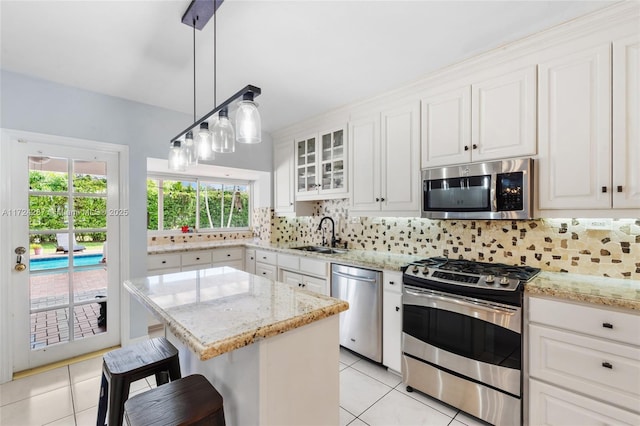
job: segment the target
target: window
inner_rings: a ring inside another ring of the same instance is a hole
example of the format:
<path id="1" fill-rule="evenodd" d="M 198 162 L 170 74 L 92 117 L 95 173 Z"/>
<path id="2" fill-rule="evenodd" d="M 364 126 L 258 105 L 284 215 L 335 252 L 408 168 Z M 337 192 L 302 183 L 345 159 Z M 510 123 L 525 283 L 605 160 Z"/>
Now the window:
<path id="1" fill-rule="evenodd" d="M 147 178 L 147 230 L 152 231 L 160 231 L 181 230 L 185 227 L 195 231 L 227 229 L 232 228 L 248 228 L 250 224 L 249 205 L 251 184 L 247 182 L 228 182 L 212 180 L 208 178 L 184 178 L 162 177 Z"/>

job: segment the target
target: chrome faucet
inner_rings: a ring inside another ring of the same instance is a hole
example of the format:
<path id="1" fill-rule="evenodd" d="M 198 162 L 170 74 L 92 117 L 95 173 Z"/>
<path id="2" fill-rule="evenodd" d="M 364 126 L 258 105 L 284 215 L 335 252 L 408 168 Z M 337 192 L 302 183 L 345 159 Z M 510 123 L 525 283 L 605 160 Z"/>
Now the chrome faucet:
<path id="1" fill-rule="evenodd" d="M 322 225 L 325 220 L 329 220 L 331 223 L 332 227 L 332 231 L 331 246 L 329 247 L 335 248 L 336 246 L 335 229 L 335 225 L 334 221 L 331 217 L 327 216 L 321 219 L 319 225 L 317 229 L 318 231 L 322 230 Z M 326 242 L 326 240 L 324 236 L 324 232 L 323 231 L 322 238 L 322 245 L 324 246 Z"/>

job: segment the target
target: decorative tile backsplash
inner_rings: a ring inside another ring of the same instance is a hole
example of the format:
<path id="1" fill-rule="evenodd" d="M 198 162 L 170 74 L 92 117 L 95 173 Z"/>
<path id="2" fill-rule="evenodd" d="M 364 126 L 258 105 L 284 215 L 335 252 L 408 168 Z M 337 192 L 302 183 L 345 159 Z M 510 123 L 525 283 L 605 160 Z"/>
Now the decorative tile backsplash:
<path id="1" fill-rule="evenodd" d="M 640 219 L 611 219 L 611 230 L 590 230 L 580 219 L 545 219 L 526 221 L 452 220 L 433 220 L 417 218 L 392 218 L 348 217 L 348 200 L 330 200 L 316 203 L 313 216 L 289 218 L 269 216 L 272 222 L 271 242 L 297 242 L 302 245 L 322 243 L 322 232 L 317 230 L 320 219 L 324 216 L 331 216 L 336 224 L 336 236 L 341 247 L 346 243 L 348 248 L 391 252 L 424 256 L 443 256 L 481 261 L 534 266 L 547 271 L 558 272 L 562 271 L 592 275 L 640 279 Z M 330 224 L 326 220 L 323 226 L 326 239 L 331 239 Z M 267 213 L 263 211 L 263 217 L 260 228 L 265 228 Z"/>
<path id="2" fill-rule="evenodd" d="M 332 238 L 329 220 L 324 222 L 322 232 L 317 229 L 322 217 L 329 216 L 334 220 L 338 245 L 356 249 L 417 255 L 426 257 L 437 256 L 538 267 L 545 271 L 566 272 L 622 278 L 640 279 L 640 218 L 628 219 L 610 219 L 611 230 L 591 230 L 581 219 L 545 219 L 526 221 L 452 220 L 433 220 L 417 218 L 371 217 L 349 217 L 348 200 L 329 200 L 315 203 L 312 216 L 298 217 L 276 217 L 270 208 L 253 209 L 251 231 L 175 235 L 149 237 L 149 245 L 255 238 L 265 241 L 320 245 L 324 236 L 327 242 Z"/>

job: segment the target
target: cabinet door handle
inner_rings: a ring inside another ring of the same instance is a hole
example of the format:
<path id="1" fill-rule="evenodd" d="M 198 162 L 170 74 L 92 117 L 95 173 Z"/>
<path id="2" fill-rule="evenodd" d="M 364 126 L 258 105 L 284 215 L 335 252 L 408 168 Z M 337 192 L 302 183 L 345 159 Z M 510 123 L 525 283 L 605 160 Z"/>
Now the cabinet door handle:
<path id="1" fill-rule="evenodd" d="M 231 255 L 232 254 L 227 254 L 227 257 L 230 257 Z"/>
<path id="2" fill-rule="evenodd" d="M 196 260 L 200 260 L 200 257 L 196 257 Z"/>
<path id="3" fill-rule="evenodd" d="M 607 188 L 606 186 L 602 186 L 601 190 L 603 194 L 604 193 L 607 193 Z"/>
<path id="4" fill-rule="evenodd" d="M 474 150 L 478 148 L 478 145 L 477 144 L 473 144 L 472 146 L 472 150 L 473 148 Z"/>
<path id="5" fill-rule="evenodd" d="M 168 262 L 165 260 L 164 260 L 160 263 L 165 264 Z"/>
<path id="6" fill-rule="evenodd" d="M 396 312 L 399 312 L 400 308 L 401 307 L 396 306 L 395 308 Z"/>
<path id="7" fill-rule="evenodd" d="M 262 257 L 264 261 L 265 260 L 268 258 L 264 256 Z"/>
<path id="8" fill-rule="evenodd" d="M 602 327 L 605 328 L 613 329 L 613 325 L 610 323 L 604 323 L 603 322 Z"/>
<path id="9" fill-rule="evenodd" d="M 468 151 L 469 150 L 469 146 L 465 145 L 464 147 L 464 151 Z"/>
<path id="10" fill-rule="evenodd" d="M 623 191 L 623 187 L 622 185 L 618 185 L 617 187 L 617 191 L 618 193 L 622 193 Z"/>
<path id="11" fill-rule="evenodd" d="M 375 201 L 378 202 L 380 201 L 380 198 L 375 198 Z"/>
<path id="12" fill-rule="evenodd" d="M 395 282 L 393 281 L 389 281 L 390 286 L 391 285 L 395 285 Z"/>
<path id="13" fill-rule="evenodd" d="M 266 272 L 262 272 L 262 275 L 266 275 L 267 273 Z"/>
<path id="14" fill-rule="evenodd" d="M 609 369 L 612 369 L 612 364 L 608 362 L 602 362 L 602 366 Z"/>
<path id="15" fill-rule="evenodd" d="M 381 198 L 380 201 L 383 202 L 385 201 L 385 198 Z"/>

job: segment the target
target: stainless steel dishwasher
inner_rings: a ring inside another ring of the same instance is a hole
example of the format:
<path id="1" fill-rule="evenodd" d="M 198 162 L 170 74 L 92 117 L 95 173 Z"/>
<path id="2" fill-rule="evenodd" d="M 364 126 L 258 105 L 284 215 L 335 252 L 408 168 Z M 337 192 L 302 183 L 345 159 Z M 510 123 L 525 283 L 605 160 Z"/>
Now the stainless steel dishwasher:
<path id="1" fill-rule="evenodd" d="M 377 362 L 382 362 L 382 293 L 381 272 L 372 270 L 336 264 L 332 264 L 331 296 L 349 302 L 349 309 L 340 314 L 340 345 Z"/>

